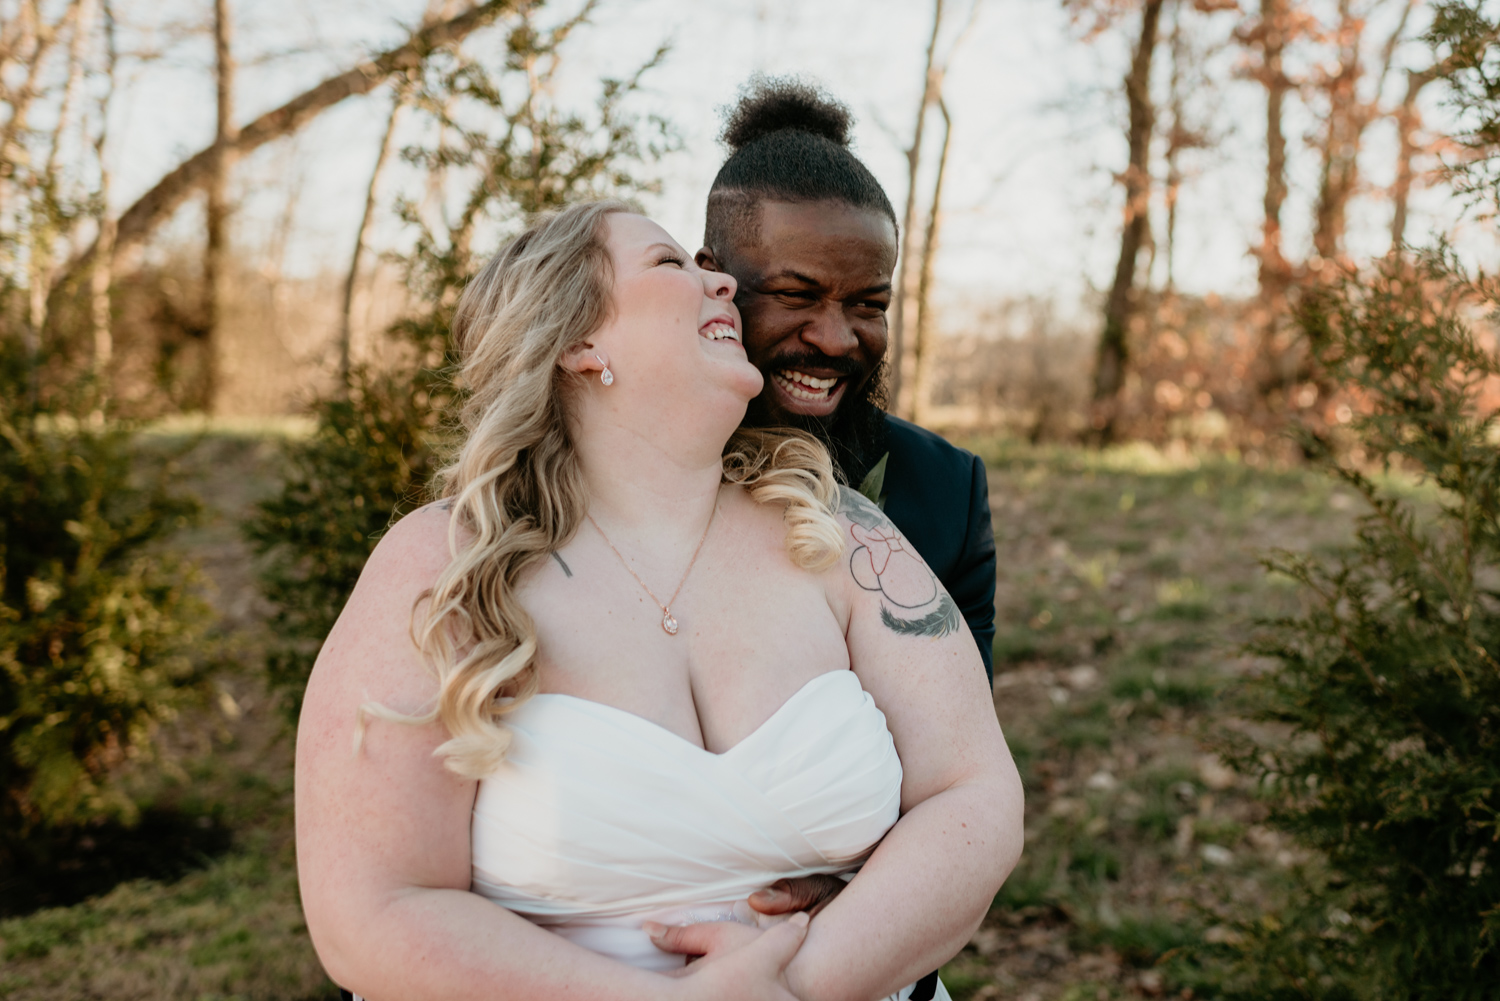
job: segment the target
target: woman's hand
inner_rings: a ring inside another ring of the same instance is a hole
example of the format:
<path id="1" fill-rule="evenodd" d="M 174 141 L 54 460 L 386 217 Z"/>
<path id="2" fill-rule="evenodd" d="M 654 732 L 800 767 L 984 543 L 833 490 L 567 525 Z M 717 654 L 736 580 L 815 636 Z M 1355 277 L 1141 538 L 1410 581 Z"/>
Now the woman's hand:
<path id="1" fill-rule="evenodd" d="M 664 951 L 702 956 L 677 975 L 673 995 L 675 1001 L 797 1001 L 786 984 L 785 970 L 804 942 L 810 918 L 803 912 L 762 929 L 737 922 L 709 922 L 671 928 L 650 922 L 644 926 L 654 943 Z"/>

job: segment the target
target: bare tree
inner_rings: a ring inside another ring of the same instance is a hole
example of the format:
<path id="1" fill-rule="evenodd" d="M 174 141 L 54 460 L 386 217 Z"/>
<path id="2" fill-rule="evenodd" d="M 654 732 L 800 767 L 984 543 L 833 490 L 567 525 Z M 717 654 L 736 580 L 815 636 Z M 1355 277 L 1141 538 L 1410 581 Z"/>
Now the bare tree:
<path id="1" fill-rule="evenodd" d="M 392 103 L 367 189 L 365 202 L 344 286 L 338 340 L 339 356 L 338 367 L 339 385 L 348 386 L 354 351 L 352 329 L 352 317 L 358 279 L 373 222 L 379 184 L 394 147 L 394 138 L 400 113 L 407 101 L 408 91 L 404 84 L 398 83 L 393 93 Z"/>
<path id="2" fill-rule="evenodd" d="M 17 164 L 26 158 L 24 152 L 16 147 L 26 129 L 31 107 L 38 94 L 40 79 L 51 49 L 60 35 L 78 14 L 79 0 L 72 0 L 59 20 L 49 25 L 44 18 L 37 0 L 24 0 L 14 26 L 14 37 L 4 50 L 5 61 L 23 62 L 25 66 L 23 82 L 13 93 L 7 89 L 0 96 L 12 112 L 0 130 L 0 181 L 13 178 Z M 4 188 L 0 186 L 0 208 L 4 207 Z M 0 72 L 0 85 L 3 86 L 4 74 Z M 0 60 L 0 71 L 7 67 Z"/>
<path id="3" fill-rule="evenodd" d="M 1256 251 L 1261 299 L 1266 304 L 1282 303 L 1291 272 L 1283 252 L 1282 231 L 1282 211 L 1288 192 L 1286 175 L 1287 143 L 1283 125 L 1286 100 L 1295 86 L 1284 70 L 1284 54 L 1294 35 L 1293 0 L 1262 0 L 1258 18 L 1238 35 L 1242 43 L 1258 51 L 1258 64 L 1249 74 L 1266 89 L 1265 147 L 1267 156 L 1261 241 Z"/>
<path id="4" fill-rule="evenodd" d="M 61 120 L 46 139 L 50 143 L 44 157 L 31 136 L 30 118 L 57 42 L 72 34 L 68 49 L 71 65 L 66 74 L 68 91 L 77 92 L 79 20 L 84 0 L 70 0 L 54 21 L 47 21 L 37 0 L 22 0 L 15 20 L 4 25 L 4 47 L 0 51 L 0 101 L 11 111 L 0 130 L 0 223 L 11 232 L 0 248 L 7 252 L 7 266 L 22 274 L 29 293 L 21 322 L 23 351 L 33 360 L 39 356 L 47 313 L 47 298 L 36 286 L 45 286 L 54 269 L 54 256 L 65 218 L 55 152 L 67 126 L 69 96 L 62 97 Z M 21 82 L 13 91 L 4 84 L 12 65 L 18 68 Z"/>
<path id="5" fill-rule="evenodd" d="M 1169 292 L 1175 288 L 1176 243 L 1179 216 L 1178 203 L 1182 187 L 1187 177 L 1182 162 L 1184 152 L 1209 147 L 1211 140 L 1207 127 L 1194 123 L 1188 108 L 1188 99 L 1191 92 L 1202 89 L 1204 82 L 1202 70 L 1203 54 L 1194 47 L 1184 29 L 1183 9 L 1190 0 L 1176 0 L 1173 7 L 1173 20 L 1167 48 L 1171 58 L 1167 108 L 1171 123 L 1165 130 L 1164 158 L 1166 168 L 1163 194 L 1166 208 L 1165 235 L 1165 287 Z M 1151 240 L 1151 260 L 1146 270 L 1147 277 L 1154 273 L 1156 243 Z"/>
<path id="6" fill-rule="evenodd" d="M 917 318 L 913 350 L 914 374 L 911 407 L 912 420 L 921 423 L 930 393 L 933 323 L 930 296 L 941 221 L 941 203 L 952 134 L 952 119 L 940 90 L 936 104 L 943 122 L 943 135 L 925 230 L 917 288 Z"/>
<path id="7" fill-rule="evenodd" d="M 1358 187 L 1358 158 L 1365 129 L 1380 115 L 1380 96 L 1392 68 L 1397 47 L 1402 43 L 1415 0 L 1400 0 L 1402 7 L 1398 23 L 1384 44 L 1378 73 L 1366 99 L 1359 94 L 1359 82 L 1363 73 L 1362 44 L 1369 12 L 1354 10 L 1352 0 L 1339 0 L 1334 36 L 1338 56 L 1333 70 L 1323 76 L 1322 86 L 1327 102 L 1320 153 L 1322 163 L 1314 219 L 1313 246 L 1319 259 L 1336 260 L 1343 252 L 1348 203 Z"/>
<path id="8" fill-rule="evenodd" d="M 349 98 L 370 93 L 395 74 L 415 69 L 435 50 L 454 46 L 474 31 L 521 5 L 524 0 L 487 0 L 449 19 L 416 30 L 401 44 L 326 80 L 241 127 L 230 146 L 231 154 L 241 157 L 269 143 L 292 134 L 323 112 Z M 196 153 L 173 169 L 119 216 L 115 253 L 123 254 L 141 245 L 161 222 L 167 219 L 188 199 L 209 183 L 216 161 L 216 148 L 211 146 Z M 91 262 L 98 248 L 95 242 L 76 255 L 53 284 L 53 290 Z"/>
<path id="9" fill-rule="evenodd" d="M 890 373 L 890 396 L 893 408 L 899 406 L 902 384 L 902 368 L 904 363 L 906 307 L 912 272 L 911 263 L 916 246 L 914 232 L 918 198 L 917 181 L 928 110 L 933 103 L 937 88 L 935 55 L 943 14 L 944 0 L 934 0 L 932 27 L 926 50 L 923 75 L 923 87 L 910 146 L 905 151 L 907 166 L 907 197 L 902 219 L 902 229 L 890 331 L 889 359 Z"/>
<path id="10" fill-rule="evenodd" d="M 1438 76 L 1433 69 L 1421 71 L 1408 71 L 1405 96 L 1394 116 L 1398 134 L 1398 149 L 1395 176 L 1392 188 L 1393 209 L 1390 234 L 1390 249 L 1392 253 L 1398 251 L 1405 241 L 1410 194 L 1414 183 L 1413 161 L 1418 151 L 1417 134 L 1422 125 L 1416 102 L 1421 90 Z"/>
<path id="11" fill-rule="evenodd" d="M 1091 422 L 1095 440 L 1102 444 L 1115 438 L 1119 399 L 1129 357 L 1128 330 L 1135 308 L 1138 255 L 1148 231 L 1151 184 L 1149 156 L 1156 109 L 1150 92 L 1151 68 L 1158 40 L 1160 16 L 1164 0 L 1144 0 L 1141 11 L 1140 31 L 1124 86 L 1129 113 L 1127 166 L 1121 178 L 1125 191 L 1124 219 L 1120 253 L 1105 308 L 1103 328 L 1098 345 L 1095 368 Z"/>
<path id="12" fill-rule="evenodd" d="M 893 407 L 900 408 L 904 357 L 906 353 L 905 331 L 910 314 L 916 313 L 916 342 L 912 345 L 914 385 L 909 393 L 905 413 L 914 419 L 925 404 L 927 367 L 931 360 L 930 341 L 932 326 L 927 318 L 932 276 L 929 252 L 935 253 L 941 217 L 940 201 L 951 134 L 951 119 L 945 108 L 940 109 L 945 123 L 937 172 L 923 236 L 921 257 L 916 252 L 919 199 L 917 184 L 926 129 L 928 108 L 943 105 L 943 88 L 951 63 L 976 23 L 981 0 L 972 0 L 967 19 L 940 60 L 936 55 L 938 35 L 942 25 L 943 0 L 934 0 L 934 20 L 925 60 L 923 93 L 911 146 L 905 151 L 908 167 L 908 190 L 902 225 L 901 246 L 896 277 L 889 356 L 891 376 L 890 395 Z"/>
<path id="13" fill-rule="evenodd" d="M 229 214 L 228 185 L 238 133 L 234 123 L 234 87 L 236 66 L 232 48 L 233 34 L 232 17 L 228 0 L 214 0 L 213 19 L 216 98 L 216 130 L 205 187 L 207 244 L 204 265 L 202 352 L 198 401 L 204 411 L 213 412 L 219 387 L 219 358 L 222 318 L 222 287 L 229 258 Z"/>
<path id="14" fill-rule="evenodd" d="M 56 119 L 40 173 L 31 174 L 28 183 L 34 206 L 30 231 L 28 264 L 29 326 L 38 342 L 47 324 L 47 290 L 55 264 L 56 245 L 64 236 L 62 180 L 60 174 L 58 158 L 71 122 L 73 107 L 85 69 L 83 50 L 87 40 L 90 5 L 86 0 L 71 0 L 65 16 L 52 37 L 58 38 L 67 33 L 65 81 Z"/>
<path id="15" fill-rule="evenodd" d="M 109 292 L 113 277 L 114 249 L 117 221 L 109 203 L 111 192 L 112 173 L 107 155 L 111 104 L 116 84 L 118 53 L 112 0 L 101 0 L 105 51 L 107 84 L 100 103 L 100 125 L 93 144 L 99 172 L 97 253 L 90 276 L 91 310 L 93 353 L 92 363 L 102 393 L 108 391 L 107 375 L 113 352 L 111 305 Z"/>
<path id="16" fill-rule="evenodd" d="M 1309 19 L 1296 5 L 1296 0 L 1262 0 L 1257 18 L 1237 32 L 1239 42 L 1257 53 L 1256 65 L 1247 74 L 1265 88 L 1265 139 L 1266 163 L 1260 243 L 1254 250 L 1258 265 L 1259 305 L 1255 384 L 1262 397 L 1292 379 L 1287 367 L 1287 339 L 1288 296 L 1294 272 L 1285 254 L 1283 238 L 1283 210 L 1288 193 L 1287 170 L 1287 141 L 1284 127 L 1287 99 L 1297 92 L 1297 84 L 1286 72 L 1285 55 L 1290 45 L 1305 34 Z"/>

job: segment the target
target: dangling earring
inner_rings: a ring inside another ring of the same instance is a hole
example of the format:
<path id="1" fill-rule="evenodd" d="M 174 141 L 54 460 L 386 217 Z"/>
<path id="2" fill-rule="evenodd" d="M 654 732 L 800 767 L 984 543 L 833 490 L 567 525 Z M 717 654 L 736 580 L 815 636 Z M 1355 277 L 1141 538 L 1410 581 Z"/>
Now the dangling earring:
<path id="1" fill-rule="evenodd" d="M 614 381 L 614 377 L 608 366 L 600 356 L 596 354 L 596 360 L 599 360 L 603 367 L 600 378 L 601 383 L 606 387 L 611 386 Z"/>

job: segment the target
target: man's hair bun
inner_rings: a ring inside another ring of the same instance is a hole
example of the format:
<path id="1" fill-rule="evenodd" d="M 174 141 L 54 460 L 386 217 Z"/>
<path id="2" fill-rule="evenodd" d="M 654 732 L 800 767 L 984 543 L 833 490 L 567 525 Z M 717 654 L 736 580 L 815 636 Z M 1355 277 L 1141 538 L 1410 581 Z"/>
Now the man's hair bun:
<path id="1" fill-rule="evenodd" d="M 795 130 L 823 137 L 840 146 L 847 146 L 853 117 L 848 108 L 815 85 L 794 77 L 755 77 L 745 87 L 737 104 L 729 111 L 720 140 L 735 153 L 761 137 L 786 130 Z"/>

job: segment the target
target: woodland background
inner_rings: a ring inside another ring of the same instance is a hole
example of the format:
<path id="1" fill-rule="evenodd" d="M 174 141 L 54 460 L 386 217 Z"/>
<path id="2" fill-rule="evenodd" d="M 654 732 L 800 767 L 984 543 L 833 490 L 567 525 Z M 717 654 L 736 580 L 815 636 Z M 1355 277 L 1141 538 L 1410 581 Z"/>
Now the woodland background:
<path id="1" fill-rule="evenodd" d="M 330 997 L 297 907 L 290 825 L 290 755 L 300 688 L 319 645 L 382 528 L 421 499 L 452 410 L 448 311 L 467 277 L 534 212 L 605 193 L 635 197 L 692 249 L 717 164 L 716 112 L 752 72 L 811 72 L 855 109 L 859 149 L 892 195 L 904 233 L 891 337 L 893 408 L 979 452 L 989 465 L 999 558 L 996 705 L 1028 782 L 1028 853 L 973 942 L 944 972 L 957 997 L 1486 998 L 1500 979 L 1500 876 L 1490 859 L 1500 822 L 1500 467 L 1494 334 L 1500 11 L 1482 0 L 967 0 L 685 4 L 678 0 L 392 0 L 385 4 L 0 0 L 0 940 L 0 997 Z"/>

